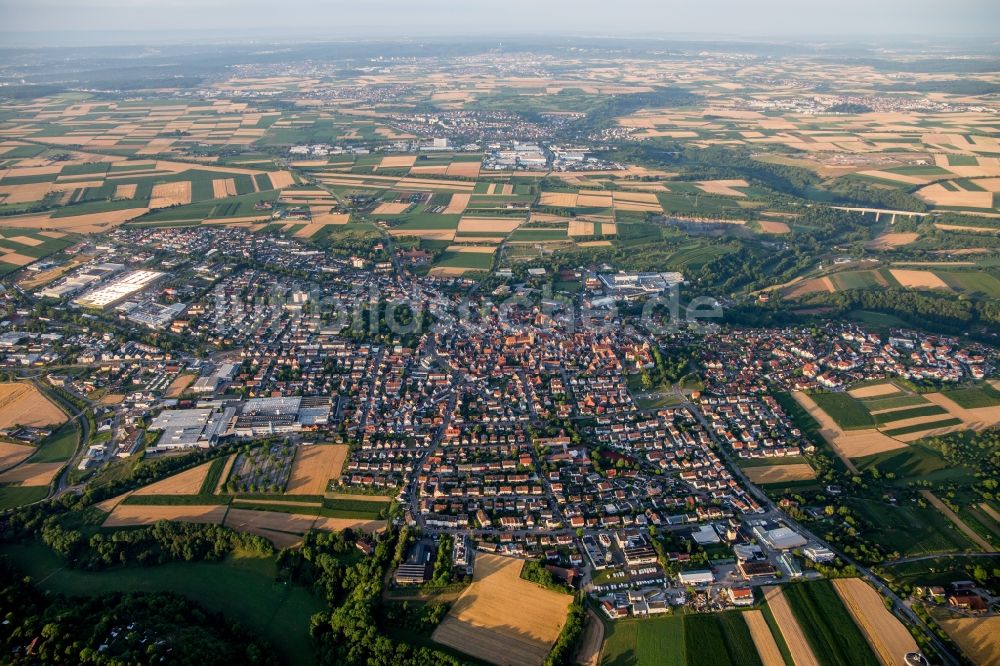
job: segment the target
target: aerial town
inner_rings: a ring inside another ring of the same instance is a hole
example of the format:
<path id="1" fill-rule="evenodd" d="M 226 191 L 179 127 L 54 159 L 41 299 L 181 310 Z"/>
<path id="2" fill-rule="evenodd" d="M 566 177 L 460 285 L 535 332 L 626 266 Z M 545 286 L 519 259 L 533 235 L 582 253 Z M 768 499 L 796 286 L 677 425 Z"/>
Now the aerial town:
<path id="1" fill-rule="evenodd" d="M 876 48 L 553 38 L 487 46 L 464 42 L 282 42 L 271 49 L 166 44 L 150 51 L 11 49 L 0 61 L 0 663 L 399 664 L 774 666 L 982 666 L 1000 663 L 1000 84 L 993 46 L 950 52 Z"/>

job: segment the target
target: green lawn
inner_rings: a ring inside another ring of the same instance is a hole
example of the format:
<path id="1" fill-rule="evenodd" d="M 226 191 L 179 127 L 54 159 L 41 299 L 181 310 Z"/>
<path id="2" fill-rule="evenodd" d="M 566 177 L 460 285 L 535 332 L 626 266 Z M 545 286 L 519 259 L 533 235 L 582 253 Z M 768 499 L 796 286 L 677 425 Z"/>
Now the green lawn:
<path id="1" fill-rule="evenodd" d="M 57 429 L 38 446 L 38 450 L 27 461 L 34 463 L 62 462 L 68 460 L 76 450 L 78 438 L 77 425 L 75 420 Z"/>
<path id="2" fill-rule="evenodd" d="M 449 251 L 445 251 L 440 255 L 439 259 L 435 262 L 434 266 L 457 268 L 465 268 L 481 270 L 488 270 L 492 267 L 494 259 L 494 253 L 463 252 Z"/>
<path id="3" fill-rule="evenodd" d="M 155 592 L 171 591 L 188 597 L 215 611 L 242 623 L 270 642 L 287 664 L 309 664 L 316 662 L 309 630 L 310 617 L 324 608 L 324 603 L 305 589 L 275 581 L 275 559 L 252 556 L 234 556 L 221 563 L 174 563 L 158 566 L 117 569 L 99 572 L 88 572 L 66 569 L 59 557 L 42 544 L 7 544 L 0 547 L 0 554 L 10 556 L 14 563 L 33 577 L 38 585 L 47 591 L 69 595 L 94 595 L 112 591 L 132 592 L 137 591 Z"/>
<path id="4" fill-rule="evenodd" d="M 879 662 L 872 651 L 864 636 L 841 601 L 829 580 L 820 580 L 784 586 L 783 592 L 814 653 L 822 666 L 878 666 Z"/>
<path id="5" fill-rule="evenodd" d="M 817 404 L 824 411 L 844 430 L 871 428 L 875 425 L 870 413 L 861 402 L 846 393 L 815 393 L 810 395 Z"/>

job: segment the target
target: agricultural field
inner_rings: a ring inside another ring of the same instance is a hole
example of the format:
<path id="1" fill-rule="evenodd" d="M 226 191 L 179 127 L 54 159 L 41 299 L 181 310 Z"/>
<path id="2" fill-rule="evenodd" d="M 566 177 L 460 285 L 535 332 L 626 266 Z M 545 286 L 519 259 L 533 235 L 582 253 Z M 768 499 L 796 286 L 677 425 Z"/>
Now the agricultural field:
<path id="1" fill-rule="evenodd" d="M 67 420 L 67 415 L 56 405 L 43 395 L 31 383 L 6 383 L 0 385 L 0 428 L 9 428 L 16 425 L 40 427 L 60 425 Z"/>
<path id="2" fill-rule="evenodd" d="M 289 494 L 315 495 L 324 493 L 328 488 L 331 481 L 339 479 L 348 452 L 346 445 L 316 445 L 312 446 L 301 446 L 296 450 L 295 459 L 292 465 L 286 491 Z"/>
<path id="3" fill-rule="evenodd" d="M 473 582 L 455 602 L 432 636 L 435 641 L 488 662 L 506 666 L 531 666 L 543 660 L 559 634 L 572 599 L 569 595 L 543 588 L 520 577 L 523 560 L 479 553 L 476 558 Z"/>
<path id="4" fill-rule="evenodd" d="M 745 467 L 744 471 L 754 484 L 780 484 L 790 482 L 811 480 L 816 478 L 816 471 L 807 463 L 767 465 Z"/>
<path id="5" fill-rule="evenodd" d="M 965 655 L 977 666 L 988 666 L 996 663 L 1000 655 L 1000 616 L 995 615 L 990 617 L 974 618 L 938 618 L 937 622 L 960 648 Z"/>
<path id="6" fill-rule="evenodd" d="M 867 583 L 857 578 L 833 580 L 833 587 L 883 665 L 897 663 L 901 655 L 919 651 L 917 644 L 905 626 L 886 608 L 880 595 Z"/>
<path id="7" fill-rule="evenodd" d="M 879 662 L 861 631 L 835 590 L 830 581 L 823 580 L 784 586 L 783 593 L 814 654 L 820 658 L 821 663 L 846 666 L 856 666 L 864 664 L 878 666 Z"/>
<path id="8" fill-rule="evenodd" d="M 844 459 L 861 458 L 895 450 L 925 437 L 969 429 L 978 430 L 1000 424 L 1000 392 L 987 383 L 941 392 L 918 394 L 902 390 L 889 382 L 834 393 L 816 392 L 807 395 L 798 391 L 792 395 L 821 424 L 823 436 Z"/>
<path id="9" fill-rule="evenodd" d="M 749 626 L 744 619 L 744 613 L 735 611 L 719 614 L 668 616 L 647 619 L 616 621 L 607 627 L 602 652 L 601 666 L 632 664 L 637 666 L 661 664 L 683 666 L 722 664 L 754 666 L 778 666 L 761 659 Z"/>

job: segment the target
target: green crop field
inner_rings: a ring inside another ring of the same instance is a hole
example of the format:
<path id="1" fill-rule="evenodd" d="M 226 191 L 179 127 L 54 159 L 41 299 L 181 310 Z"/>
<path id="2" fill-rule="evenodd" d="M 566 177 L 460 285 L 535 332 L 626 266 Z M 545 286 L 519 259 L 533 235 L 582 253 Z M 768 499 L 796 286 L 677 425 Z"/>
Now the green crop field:
<path id="1" fill-rule="evenodd" d="M 888 435 L 894 437 L 927 431 L 939 428 L 943 428 L 962 424 L 962 419 L 954 418 L 945 419 L 882 431 Z"/>
<path id="2" fill-rule="evenodd" d="M 928 404 L 928 401 L 920 395 L 899 395 L 886 397 L 863 399 L 861 401 L 870 412 L 876 412 L 882 410 L 902 408 Z"/>
<path id="3" fill-rule="evenodd" d="M 874 427 L 874 422 L 868 411 L 861 402 L 846 393 L 815 393 L 810 396 L 817 404 L 824 411 L 844 430 L 862 429 Z"/>
<path id="4" fill-rule="evenodd" d="M 683 617 L 663 617 L 644 620 L 627 620 L 614 622 L 607 627 L 602 652 L 602 666 L 687 666 L 686 643 Z"/>
<path id="5" fill-rule="evenodd" d="M 955 290 L 986 298 L 1000 298 L 1000 280 L 994 272 L 969 270 L 965 271 L 936 271 L 939 277 Z"/>
<path id="6" fill-rule="evenodd" d="M 894 505 L 874 499 L 850 498 L 845 503 L 864 520 L 873 524 L 871 528 L 865 527 L 861 529 L 865 536 L 904 556 L 916 556 L 929 554 L 978 550 L 943 514 L 932 507 L 922 507 L 910 502 Z"/>
<path id="7" fill-rule="evenodd" d="M 21 486 L 6 484 L 0 484 L 0 510 L 13 508 L 40 501 L 47 497 L 49 490 L 49 486 Z"/>
<path id="8" fill-rule="evenodd" d="M 285 662 L 291 664 L 315 664 L 315 655 L 309 633 L 310 617 L 324 608 L 322 601 L 303 588 L 276 581 L 274 557 L 233 556 L 221 563 L 173 563 L 156 566 L 121 568 L 98 572 L 86 572 L 65 568 L 65 563 L 42 544 L 9 544 L 0 548 L 0 553 L 9 556 L 15 564 L 35 579 L 37 585 L 49 592 L 71 595 L 94 595 L 109 592 L 151 592 L 168 591 L 178 593 L 243 624 L 269 641 Z"/>
<path id="9" fill-rule="evenodd" d="M 685 641 L 689 664 L 703 664 L 707 666 L 718 664 L 731 664 L 735 666 L 761 666 L 762 663 L 745 620 L 739 612 L 688 615 L 684 619 Z"/>
<path id="10" fill-rule="evenodd" d="M 742 614 L 735 611 L 726 613 L 670 616 L 646 619 L 618 621 L 610 624 L 606 630 L 601 662 L 603 666 L 760 666 L 761 662 Z"/>
<path id="11" fill-rule="evenodd" d="M 876 287 L 882 285 L 874 271 L 845 271 L 829 276 L 837 290 L 866 289 Z"/>
<path id="12" fill-rule="evenodd" d="M 813 651 L 823 666 L 878 666 L 879 662 L 862 633 L 841 601 L 829 580 L 820 580 L 785 586 L 783 592 Z"/>
<path id="13" fill-rule="evenodd" d="M 943 395 L 953 401 L 961 407 L 969 409 L 1000 405 L 1000 392 L 987 383 L 976 387 L 957 389 L 943 392 Z"/>
<path id="14" fill-rule="evenodd" d="M 458 268 L 465 268 L 481 270 L 488 270 L 493 266 L 494 254 L 490 253 L 459 252 L 453 251 L 445 251 L 435 263 L 435 266 Z"/>
<path id="15" fill-rule="evenodd" d="M 948 414 L 949 413 L 938 405 L 922 405 L 904 409 L 881 413 L 874 416 L 875 421 L 879 426 L 889 423 L 917 417 Z"/>

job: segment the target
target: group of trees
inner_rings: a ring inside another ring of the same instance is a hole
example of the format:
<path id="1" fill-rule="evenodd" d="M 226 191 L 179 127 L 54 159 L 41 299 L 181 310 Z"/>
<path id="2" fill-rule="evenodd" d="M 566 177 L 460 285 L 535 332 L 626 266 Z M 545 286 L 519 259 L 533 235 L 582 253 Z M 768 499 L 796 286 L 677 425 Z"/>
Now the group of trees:
<path id="1" fill-rule="evenodd" d="M 346 666 L 419 666 L 431 663 L 447 666 L 458 666 L 460 662 L 447 654 L 424 647 L 417 647 L 393 640 L 385 627 L 379 624 L 382 606 L 381 591 L 386 573 L 401 561 L 407 550 L 397 547 L 408 542 L 405 529 L 403 535 L 391 528 L 375 545 L 372 554 L 344 570 L 339 598 L 334 599 L 330 609 L 313 617 L 311 630 L 316 641 L 320 663 L 334 663 Z M 314 558 L 324 552 L 323 547 L 314 547 L 311 552 Z"/>

